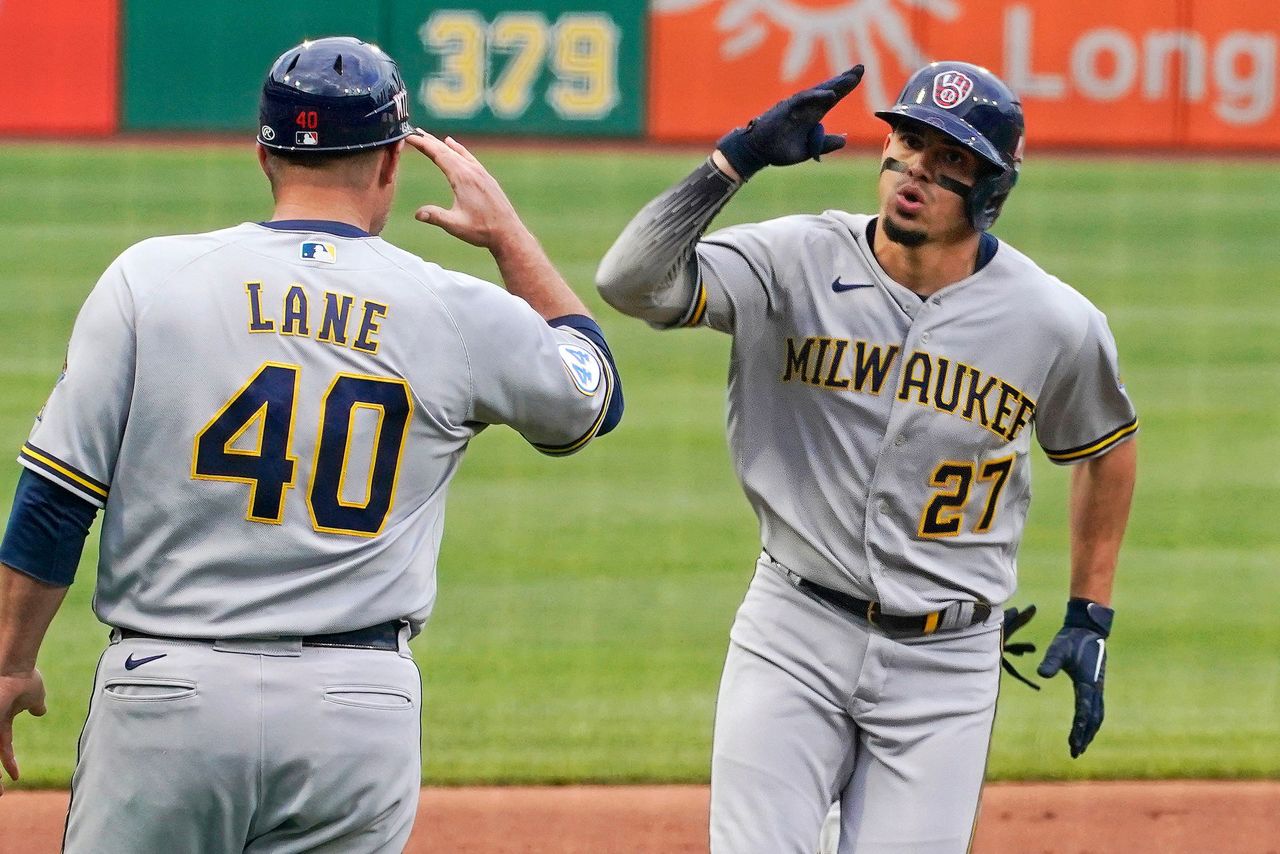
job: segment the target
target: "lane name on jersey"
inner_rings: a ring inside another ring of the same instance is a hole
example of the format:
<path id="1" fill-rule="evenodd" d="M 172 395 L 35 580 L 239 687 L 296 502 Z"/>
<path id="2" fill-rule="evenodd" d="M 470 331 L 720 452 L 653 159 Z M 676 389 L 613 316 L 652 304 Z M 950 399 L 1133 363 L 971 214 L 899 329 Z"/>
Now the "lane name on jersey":
<path id="1" fill-rule="evenodd" d="M 322 305 L 317 305 L 301 285 L 293 284 L 284 292 L 278 315 L 271 312 L 265 305 L 262 281 L 246 282 L 248 332 L 252 334 L 272 333 L 287 336 L 307 337 L 335 346 L 345 347 L 371 354 L 378 353 L 381 323 L 390 313 L 390 305 L 369 299 L 357 300 L 356 296 L 339 292 L 324 291 Z"/>

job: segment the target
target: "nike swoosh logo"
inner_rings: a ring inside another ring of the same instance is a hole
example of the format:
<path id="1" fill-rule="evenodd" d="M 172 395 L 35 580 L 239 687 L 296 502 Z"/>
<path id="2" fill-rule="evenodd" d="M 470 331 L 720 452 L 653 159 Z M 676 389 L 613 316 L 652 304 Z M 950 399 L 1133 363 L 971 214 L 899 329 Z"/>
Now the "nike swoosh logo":
<path id="1" fill-rule="evenodd" d="M 831 284 L 832 290 L 837 293 L 841 293 L 857 289 L 870 288 L 875 286 L 871 283 L 843 283 L 838 276 Z"/>
<path id="2" fill-rule="evenodd" d="M 1099 638 L 1096 642 L 1098 646 L 1098 657 L 1096 662 L 1093 680 L 1096 683 L 1100 675 L 1105 659 L 1105 643 L 1103 639 Z"/>
<path id="3" fill-rule="evenodd" d="M 136 659 L 130 654 L 127 658 L 124 664 L 126 670 L 132 671 L 138 667 L 161 658 L 166 657 L 167 654 L 160 654 Z"/>

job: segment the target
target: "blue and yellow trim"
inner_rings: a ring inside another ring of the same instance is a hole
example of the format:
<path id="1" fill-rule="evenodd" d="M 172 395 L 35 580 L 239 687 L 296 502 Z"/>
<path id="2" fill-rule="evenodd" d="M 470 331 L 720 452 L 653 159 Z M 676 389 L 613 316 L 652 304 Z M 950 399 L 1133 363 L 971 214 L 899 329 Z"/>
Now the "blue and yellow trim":
<path id="1" fill-rule="evenodd" d="M 1079 461 L 1102 453 L 1136 433 L 1139 428 L 1139 422 L 1136 417 L 1132 420 L 1100 438 L 1092 442 L 1069 449 L 1059 450 L 1044 449 L 1046 454 L 1051 461 L 1061 464 Z"/>
<path id="2" fill-rule="evenodd" d="M 70 464 L 28 442 L 23 444 L 19 454 L 19 462 L 48 475 L 56 481 L 96 503 L 105 503 L 109 490 L 106 484 L 91 477 Z"/>
<path id="3" fill-rule="evenodd" d="M 695 297 L 690 311 L 685 319 L 680 322 L 678 326 L 689 328 L 700 326 L 705 317 L 708 301 L 708 294 L 704 283 L 699 280 Z"/>

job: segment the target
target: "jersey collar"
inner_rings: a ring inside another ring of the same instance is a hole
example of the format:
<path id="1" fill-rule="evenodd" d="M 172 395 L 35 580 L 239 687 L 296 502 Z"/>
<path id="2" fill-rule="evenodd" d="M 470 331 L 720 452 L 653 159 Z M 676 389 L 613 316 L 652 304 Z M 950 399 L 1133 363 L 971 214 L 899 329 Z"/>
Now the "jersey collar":
<path id="1" fill-rule="evenodd" d="M 276 221 L 259 222 L 262 226 L 276 230 L 285 231 L 298 231 L 321 232 L 341 237 L 362 238 L 374 236 L 369 233 L 351 224 L 334 221 L 320 220 L 282 220 Z"/>

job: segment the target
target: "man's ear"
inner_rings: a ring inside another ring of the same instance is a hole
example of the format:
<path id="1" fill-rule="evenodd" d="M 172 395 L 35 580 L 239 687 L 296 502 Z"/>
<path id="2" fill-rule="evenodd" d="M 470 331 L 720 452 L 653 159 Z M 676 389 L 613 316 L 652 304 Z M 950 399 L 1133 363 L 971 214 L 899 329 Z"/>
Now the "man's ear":
<path id="1" fill-rule="evenodd" d="M 383 186 L 394 183 L 396 179 L 402 151 L 405 143 L 401 140 L 391 145 L 385 146 L 385 151 L 379 163 L 378 177 L 379 185 Z"/>
<path id="2" fill-rule="evenodd" d="M 260 143 L 255 143 L 257 158 L 263 172 L 270 180 L 270 175 L 267 166 L 267 161 L 268 153 L 266 148 Z"/>

